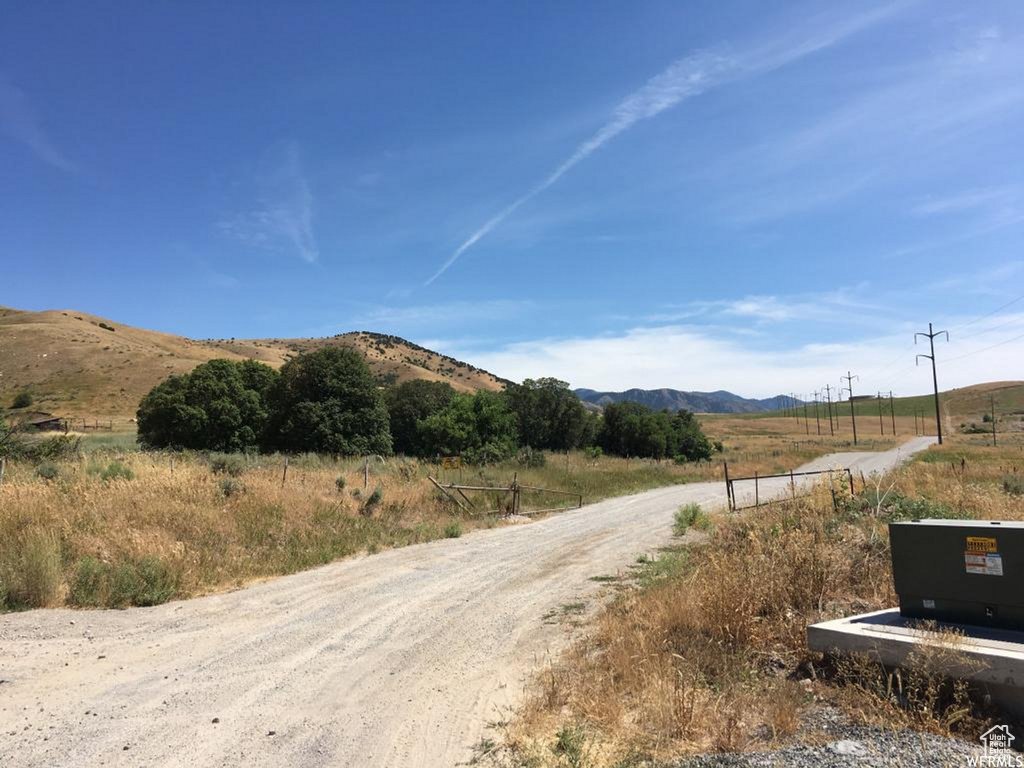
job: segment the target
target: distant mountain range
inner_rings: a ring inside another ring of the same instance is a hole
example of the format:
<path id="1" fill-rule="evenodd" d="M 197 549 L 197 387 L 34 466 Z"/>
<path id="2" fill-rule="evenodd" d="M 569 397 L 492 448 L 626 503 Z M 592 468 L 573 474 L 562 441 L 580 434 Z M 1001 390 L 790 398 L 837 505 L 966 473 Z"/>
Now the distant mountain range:
<path id="1" fill-rule="evenodd" d="M 581 400 L 592 405 L 600 407 L 613 403 L 627 401 L 640 403 L 656 410 L 667 409 L 671 411 L 686 410 L 701 413 L 748 413 L 765 412 L 779 409 L 794 400 L 781 395 L 765 399 L 751 399 L 742 397 L 727 391 L 704 392 L 682 391 L 667 388 L 654 390 L 632 389 L 622 392 L 601 392 L 584 388 L 573 390 Z"/>

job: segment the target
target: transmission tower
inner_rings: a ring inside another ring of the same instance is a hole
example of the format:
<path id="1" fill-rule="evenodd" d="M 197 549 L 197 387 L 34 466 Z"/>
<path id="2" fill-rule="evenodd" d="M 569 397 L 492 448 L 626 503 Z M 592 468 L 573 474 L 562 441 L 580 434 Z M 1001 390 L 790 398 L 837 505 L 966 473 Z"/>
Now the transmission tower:
<path id="1" fill-rule="evenodd" d="M 835 434 L 833 421 L 831 393 L 831 386 L 826 383 L 825 388 L 827 400 L 827 410 L 829 421 L 830 435 L 833 436 Z"/>
<path id="2" fill-rule="evenodd" d="M 943 442 L 940 410 L 939 391 L 937 381 L 936 362 L 934 348 L 934 339 L 938 336 L 945 334 L 947 342 L 949 342 L 949 335 L 947 331 L 933 331 L 932 323 L 929 323 L 929 332 L 925 333 L 919 332 L 914 335 L 915 346 L 919 336 L 928 338 L 930 345 L 930 354 L 926 355 L 922 354 L 915 355 L 915 364 L 919 364 L 919 359 L 923 357 L 931 360 L 933 375 L 934 397 L 938 442 L 941 446 Z"/>
<path id="3" fill-rule="evenodd" d="M 852 388 L 852 380 L 859 380 L 859 376 L 853 376 L 849 370 L 847 376 L 839 378 L 846 381 L 848 386 L 840 388 L 840 396 L 844 389 L 848 393 L 851 413 L 854 446 L 857 446 L 857 436 L 855 416 L 855 409 Z"/>

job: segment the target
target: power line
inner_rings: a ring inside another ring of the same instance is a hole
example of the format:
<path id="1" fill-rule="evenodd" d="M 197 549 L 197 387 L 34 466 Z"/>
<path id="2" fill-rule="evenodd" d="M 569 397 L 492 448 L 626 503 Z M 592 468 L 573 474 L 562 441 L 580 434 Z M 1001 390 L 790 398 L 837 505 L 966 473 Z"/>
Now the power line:
<path id="1" fill-rule="evenodd" d="M 1023 339 L 1024 339 L 1024 334 L 1014 337 L 990 346 L 961 355 L 957 357 L 950 358 L 946 361 L 948 362 L 959 360 L 994 349 L 1001 346 Z"/>
<path id="2" fill-rule="evenodd" d="M 958 337 L 959 340 L 971 338 L 986 333 L 1020 322 L 1020 317 L 1015 317 L 1015 318 L 994 326 L 991 326 L 975 332 Z"/>
<path id="3" fill-rule="evenodd" d="M 978 317 L 972 320 L 955 327 L 954 331 L 964 328 L 998 313 L 1004 309 L 1024 299 L 1024 294 L 1013 299 L 1005 304 L 986 314 Z"/>

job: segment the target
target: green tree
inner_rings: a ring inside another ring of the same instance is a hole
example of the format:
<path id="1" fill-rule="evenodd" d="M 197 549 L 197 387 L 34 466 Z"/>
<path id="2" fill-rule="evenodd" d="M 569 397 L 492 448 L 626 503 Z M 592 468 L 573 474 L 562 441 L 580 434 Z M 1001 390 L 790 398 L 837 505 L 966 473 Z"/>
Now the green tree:
<path id="1" fill-rule="evenodd" d="M 679 411 L 673 414 L 666 411 L 655 412 L 642 404 L 626 401 L 608 405 L 605 409 L 602 423 L 598 437 L 598 443 L 605 452 L 619 455 L 660 459 L 670 457 L 686 460 L 708 459 L 711 455 L 711 445 L 703 433 L 695 416 L 687 411 Z"/>
<path id="2" fill-rule="evenodd" d="M 448 383 L 423 380 L 411 380 L 389 390 L 386 399 L 389 416 L 394 452 L 409 455 L 423 455 L 424 451 L 419 439 L 419 423 L 437 412 L 443 410 L 451 401 L 455 395 L 455 391 Z"/>
<path id="3" fill-rule="evenodd" d="M 671 416 L 669 423 L 669 429 L 666 448 L 668 456 L 688 461 L 708 460 L 712 457 L 713 446 L 701 429 L 698 419 L 690 411 L 680 410 Z"/>
<path id="4" fill-rule="evenodd" d="M 272 445 L 283 450 L 317 452 L 345 455 L 390 454 L 392 450 L 388 413 L 382 396 L 366 362 L 358 352 L 346 348 L 329 347 L 311 353 L 299 355 L 285 363 L 280 372 L 280 378 L 274 390 L 272 427 L 269 432 Z"/>
<path id="5" fill-rule="evenodd" d="M 12 404 L 12 408 L 19 409 L 28 407 L 32 405 L 34 401 L 30 392 L 26 390 L 23 390 L 14 397 Z"/>
<path id="6" fill-rule="evenodd" d="M 232 451 L 251 449 L 259 445 L 269 417 L 267 398 L 277 376 L 276 372 L 267 366 L 253 361 L 237 362 L 226 360 L 213 360 L 196 367 L 190 374 L 171 376 L 152 390 L 142 399 L 137 414 L 139 444 L 147 448 L 184 448 Z"/>
<path id="7" fill-rule="evenodd" d="M 456 394 L 445 408 L 420 421 L 418 438 L 424 455 L 460 455 L 472 463 L 487 463 L 501 460 L 513 456 L 518 447 L 518 437 L 515 414 L 511 412 L 504 394 L 480 390 L 473 395 Z"/>
<path id="8" fill-rule="evenodd" d="M 23 442 L 16 428 L 0 415 L 0 458 L 13 458 L 19 455 L 23 449 Z"/>
<path id="9" fill-rule="evenodd" d="M 542 378 L 537 380 L 527 379 L 520 385 L 510 385 L 506 391 L 510 408 L 515 413 L 520 437 L 523 443 L 534 448 L 560 451 L 580 447 L 588 436 L 588 414 L 581 401 L 569 388 L 569 384 L 554 378 Z"/>

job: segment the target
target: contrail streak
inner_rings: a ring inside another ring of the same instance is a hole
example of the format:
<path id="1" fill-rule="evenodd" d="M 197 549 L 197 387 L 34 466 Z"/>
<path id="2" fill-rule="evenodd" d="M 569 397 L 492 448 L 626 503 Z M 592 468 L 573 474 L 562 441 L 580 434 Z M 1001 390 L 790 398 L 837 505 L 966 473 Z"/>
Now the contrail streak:
<path id="1" fill-rule="evenodd" d="M 812 31 L 805 29 L 736 55 L 700 53 L 677 60 L 620 103 L 614 110 L 609 121 L 589 139 L 578 146 L 573 154 L 538 184 L 487 221 L 459 246 L 424 285 L 430 285 L 442 275 L 465 253 L 524 204 L 549 188 L 576 165 L 637 123 L 654 117 L 690 98 L 730 81 L 768 72 L 835 44 L 849 36 L 892 15 L 905 4 L 898 4 L 882 8 Z"/>

